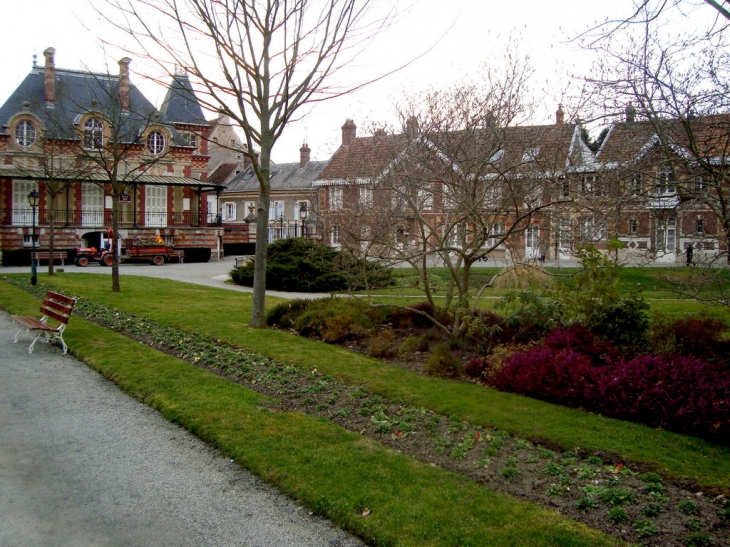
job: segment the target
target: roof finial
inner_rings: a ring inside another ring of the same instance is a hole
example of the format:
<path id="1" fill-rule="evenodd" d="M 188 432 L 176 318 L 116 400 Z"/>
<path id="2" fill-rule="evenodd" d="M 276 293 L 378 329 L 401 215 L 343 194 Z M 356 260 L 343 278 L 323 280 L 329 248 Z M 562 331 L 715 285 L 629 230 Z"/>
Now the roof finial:
<path id="1" fill-rule="evenodd" d="M 38 52 L 34 51 L 33 58 L 33 67 L 36 67 L 37 65 L 37 53 Z"/>

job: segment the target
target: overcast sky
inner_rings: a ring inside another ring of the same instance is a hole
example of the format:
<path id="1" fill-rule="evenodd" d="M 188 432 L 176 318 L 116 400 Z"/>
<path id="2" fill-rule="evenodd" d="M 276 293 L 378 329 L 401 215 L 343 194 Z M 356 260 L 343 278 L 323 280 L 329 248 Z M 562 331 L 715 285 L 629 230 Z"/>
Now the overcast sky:
<path id="1" fill-rule="evenodd" d="M 542 118 L 534 123 L 552 123 L 554 112 L 570 84 L 569 74 L 588 70 L 592 59 L 567 40 L 599 21 L 631 13 L 632 0 L 524 0 L 520 1 L 470 0 L 416 0 L 412 10 L 379 38 L 350 69 L 358 80 L 362 74 L 374 74 L 384 66 L 390 68 L 432 49 L 404 70 L 352 95 L 319 104 L 302 119 L 291 125 L 274 148 L 273 160 L 280 163 L 298 161 L 300 145 L 306 140 L 312 151 L 312 159 L 327 159 L 340 143 L 340 129 L 346 118 L 351 118 L 362 128 L 374 121 L 393 122 L 392 105 L 408 91 L 437 87 L 477 74 L 480 66 L 487 62 L 499 63 L 499 55 L 509 34 L 521 35 L 521 51 L 529 55 L 536 70 L 535 87 L 546 88 Z M 56 67 L 118 73 L 117 59 L 125 55 L 101 48 L 98 37 L 102 31 L 109 38 L 110 32 L 90 17 L 89 0 L 2 0 L 3 26 L 6 48 L 1 60 L 0 103 L 4 102 L 31 69 L 34 53 L 38 56 L 38 65 L 44 65 L 42 52 L 48 47 L 56 48 Z M 158 108 L 164 97 L 165 90 L 144 80 L 144 63 L 132 62 L 133 81 Z M 104 0 L 93 0 L 95 4 L 102 4 Z"/>

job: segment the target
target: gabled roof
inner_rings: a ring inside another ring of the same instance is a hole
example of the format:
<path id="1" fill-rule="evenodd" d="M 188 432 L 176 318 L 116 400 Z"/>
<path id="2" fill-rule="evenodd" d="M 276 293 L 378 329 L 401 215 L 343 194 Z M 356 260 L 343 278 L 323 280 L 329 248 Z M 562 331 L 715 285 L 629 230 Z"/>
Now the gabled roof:
<path id="1" fill-rule="evenodd" d="M 208 181 L 218 184 L 223 184 L 232 175 L 239 164 L 237 162 L 221 163 L 208 177 Z"/>
<path id="2" fill-rule="evenodd" d="M 194 92 L 187 73 L 175 75 L 164 100 L 160 111 L 165 120 L 171 123 L 208 126 L 209 124 L 205 118 L 200 104 Z"/>
<path id="3" fill-rule="evenodd" d="M 664 144 L 672 149 L 675 154 L 686 157 L 717 158 L 724 158 L 730 155 L 730 115 L 713 115 L 679 120 L 660 120 L 655 123 L 647 121 L 614 123 L 598 154 L 599 161 L 605 165 L 628 163 L 641 158 L 648 152 Z"/>
<path id="4" fill-rule="evenodd" d="M 275 164 L 271 166 L 271 192 L 285 192 L 308 191 L 312 189 L 314 181 L 327 166 L 328 161 L 310 161 L 302 168 L 299 163 L 293 163 Z M 221 194 L 244 193 L 259 193 L 259 182 L 252 167 L 248 168 L 237 175 L 227 186 Z"/>
<path id="5" fill-rule="evenodd" d="M 314 185 L 318 186 L 369 181 L 384 173 L 403 157 L 410 143 L 416 143 L 424 150 L 428 149 L 433 156 L 449 164 L 450 169 L 460 170 L 467 174 L 474 174 L 475 168 L 480 176 L 504 170 L 504 165 L 513 168 L 526 168 L 532 165 L 540 165 L 541 169 L 557 170 L 593 162 L 592 153 L 582 144 L 576 124 L 491 128 L 435 134 L 421 133 L 415 139 L 405 134 L 387 135 L 383 134 L 355 138 L 350 145 L 341 145 Z"/>

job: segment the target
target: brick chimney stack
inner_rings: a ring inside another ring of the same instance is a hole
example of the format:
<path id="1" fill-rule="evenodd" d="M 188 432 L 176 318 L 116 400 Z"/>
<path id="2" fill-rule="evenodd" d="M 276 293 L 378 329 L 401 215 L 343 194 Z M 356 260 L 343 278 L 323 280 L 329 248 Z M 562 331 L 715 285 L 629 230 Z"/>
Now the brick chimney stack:
<path id="1" fill-rule="evenodd" d="M 352 119 L 347 119 L 345 123 L 342 127 L 342 145 L 346 146 L 352 144 L 356 137 L 356 133 L 357 127 Z"/>
<path id="2" fill-rule="evenodd" d="M 562 108 L 562 104 L 559 104 L 559 108 L 556 112 L 556 125 L 559 126 L 563 126 L 564 122 L 564 112 Z"/>
<path id="3" fill-rule="evenodd" d="M 130 91 L 129 65 L 131 62 L 131 58 L 125 57 L 119 61 L 120 72 L 119 73 L 119 100 L 120 106 L 124 111 L 129 110 L 130 106 L 129 89 Z"/>
<path id="4" fill-rule="evenodd" d="M 54 47 L 49 47 L 44 51 L 45 61 L 44 88 L 45 86 L 45 99 L 47 103 L 55 103 L 55 65 L 54 56 L 56 51 Z"/>
<path id="5" fill-rule="evenodd" d="M 310 161 L 311 151 L 306 142 L 305 142 L 300 149 L 300 168 L 304 168 Z"/>
<path id="6" fill-rule="evenodd" d="M 633 123 L 635 120 L 636 110 L 632 103 L 630 102 L 629 102 L 626 108 L 625 117 L 627 123 Z"/>

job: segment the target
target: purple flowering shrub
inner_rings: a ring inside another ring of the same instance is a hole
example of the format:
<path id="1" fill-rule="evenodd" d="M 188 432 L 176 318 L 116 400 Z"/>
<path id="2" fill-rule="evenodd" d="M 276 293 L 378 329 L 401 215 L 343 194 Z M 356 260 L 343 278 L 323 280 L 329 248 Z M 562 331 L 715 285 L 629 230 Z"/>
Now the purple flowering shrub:
<path id="1" fill-rule="evenodd" d="M 501 369 L 497 371 L 491 383 L 499 389 L 571 407 L 579 407 L 605 415 L 706 438 L 725 444 L 730 444 L 730 371 L 721 363 L 709 363 L 695 357 L 675 355 L 643 355 L 631 359 L 623 357 L 614 347 L 596 339 L 588 330 L 578 327 L 552 331 L 542 344 L 512 355 Z"/>

